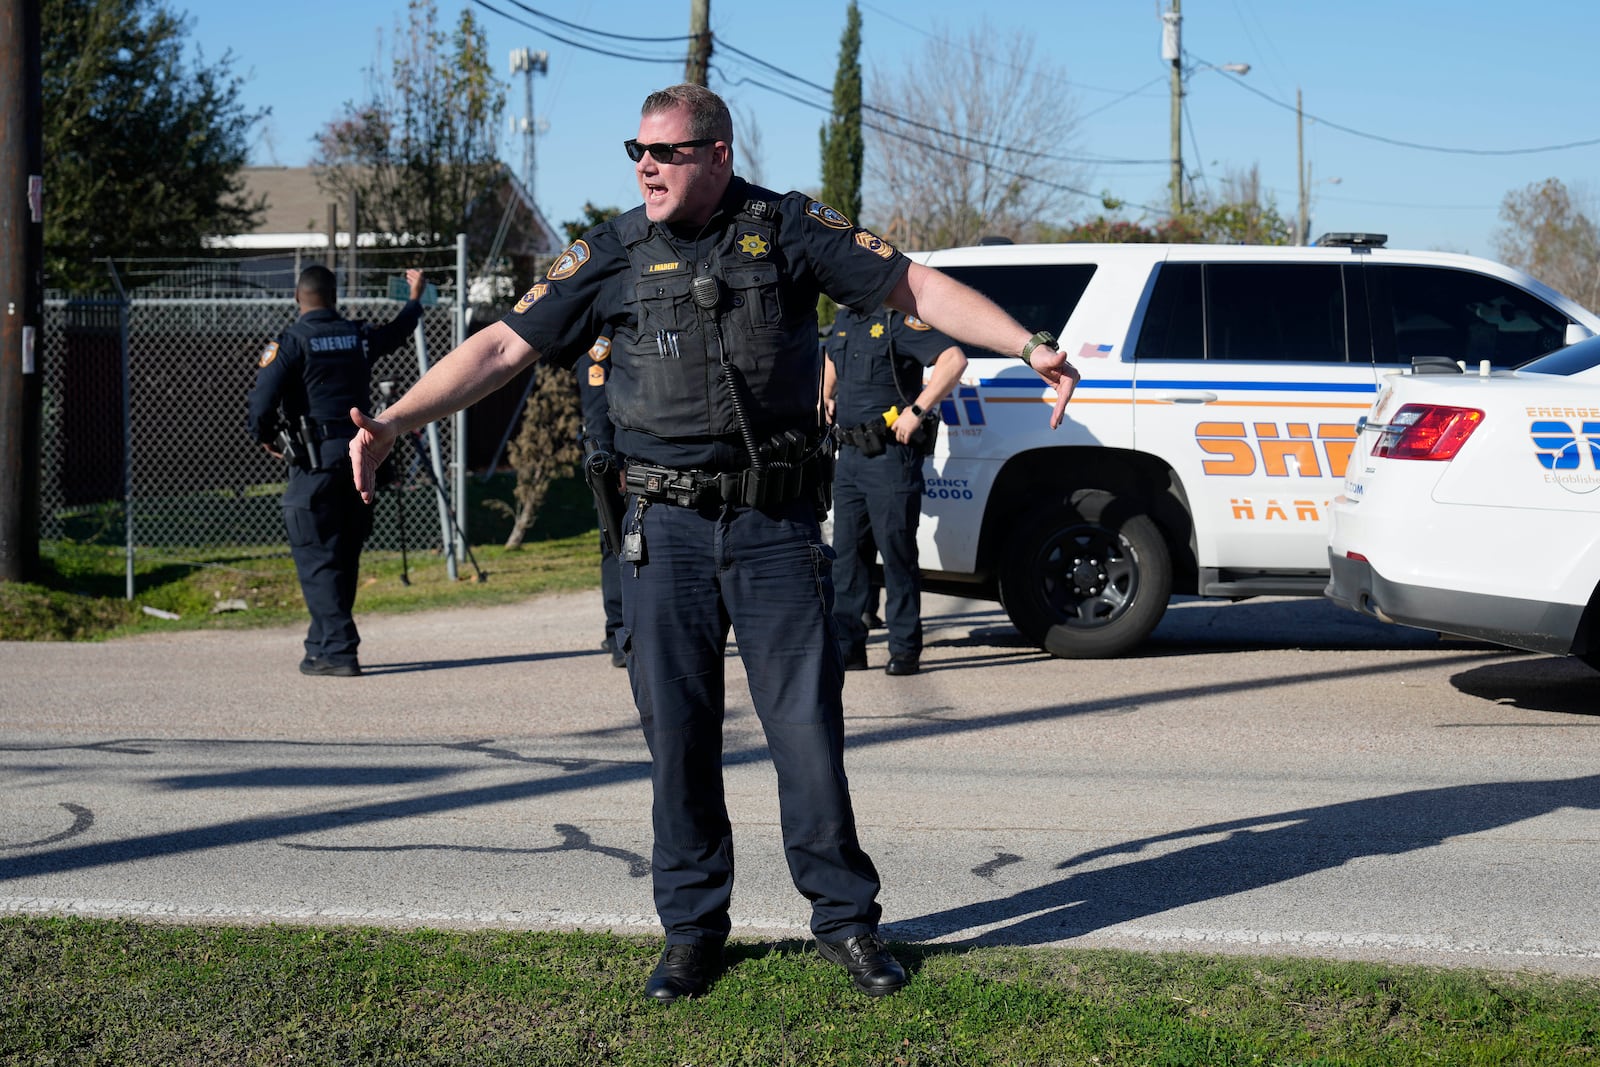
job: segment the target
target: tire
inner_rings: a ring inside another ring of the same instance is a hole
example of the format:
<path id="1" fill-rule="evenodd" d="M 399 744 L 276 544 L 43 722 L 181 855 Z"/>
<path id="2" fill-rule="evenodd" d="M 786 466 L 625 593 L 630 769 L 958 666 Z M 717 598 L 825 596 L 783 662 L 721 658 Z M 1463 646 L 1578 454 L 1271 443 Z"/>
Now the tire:
<path id="1" fill-rule="evenodd" d="M 1031 642 L 1056 657 L 1072 659 L 1110 658 L 1129 652 L 1144 641 L 1162 618 L 1172 591 L 1172 565 L 1166 542 L 1149 515 L 1118 498 L 1097 494 L 1078 506 L 1062 505 L 1031 516 L 1008 540 L 998 576 L 1000 601 L 1015 627 Z"/>

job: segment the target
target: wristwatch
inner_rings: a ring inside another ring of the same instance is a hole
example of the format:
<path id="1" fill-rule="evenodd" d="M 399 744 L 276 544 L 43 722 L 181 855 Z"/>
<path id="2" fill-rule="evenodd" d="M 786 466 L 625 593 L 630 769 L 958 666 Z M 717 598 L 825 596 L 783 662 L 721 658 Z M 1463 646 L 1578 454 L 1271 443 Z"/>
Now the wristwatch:
<path id="1" fill-rule="evenodd" d="M 1040 331 L 1033 334 L 1024 345 L 1019 358 L 1025 363 L 1029 363 L 1032 351 L 1041 344 L 1050 347 L 1054 347 L 1056 343 L 1056 337 L 1048 331 Z"/>
<path id="2" fill-rule="evenodd" d="M 925 413 L 925 409 L 913 401 L 910 405 L 908 410 L 916 417 L 920 419 Z"/>

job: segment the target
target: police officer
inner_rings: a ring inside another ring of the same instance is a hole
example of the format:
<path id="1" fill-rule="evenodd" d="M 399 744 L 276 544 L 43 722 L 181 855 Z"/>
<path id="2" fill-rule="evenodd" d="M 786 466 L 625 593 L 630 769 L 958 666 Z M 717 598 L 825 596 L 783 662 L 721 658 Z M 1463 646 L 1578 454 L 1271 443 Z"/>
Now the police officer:
<path id="1" fill-rule="evenodd" d="M 605 387 L 610 365 L 611 337 L 603 334 L 595 339 L 586 356 L 579 359 L 576 368 L 580 397 L 584 435 L 593 450 L 615 454 L 615 433 L 610 419 Z M 602 648 L 609 653 L 613 667 L 625 667 L 625 654 L 617 634 L 622 624 L 621 571 L 608 537 L 603 534 L 600 539 L 602 594 L 605 618 Z M 621 512 L 620 490 L 609 481 L 595 490 L 609 494 L 615 511 Z M 600 517 L 602 523 L 606 521 L 602 511 Z"/>
<path id="2" fill-rule="evenodd" d="M 271 454 L 289 460 L 288 484 L 281 502 L 289 543 L 304 598 L 311 615 L 300 672 L 312 676 L 359 677 L 359 635 L 352 615 L 360 554 L 372 525 L 371 511 L 352 487 L 348 446 L 355 429 L 349 411 L 369 409 L 371 365 L 401 346 L 422 315 L 418 299 L 425 283 L 421 270 L 406 271 L 411 298 L 389 324 L 379 327 L 345 319 L 336 309 L 335 276 L 327 267 L 313 265 L 300 272 L 295 293 L 300 316 L 260 355 L 256 382 L 248 398 L 249 433 Z"/>
<path id="3" fill-rule="evenodd" d="M 823 385 L 824 405 L 839 434 L 841 445 L 834 481 L 833 520 L 835 615 L 846 670 L 867 669 L 866 641 L 872 597 L 870 570 L 874 555 L 883 558 L 884 615 L 887 623 L 889 656 L 885 672 L 896 677 L 918 672 L 922 647 L 918 558 L 916 537 L 924 488 L 923 459 L 930 454 L 937 429 L 937 406 L 959 380 L 967 365 L 966 355 L 953 341 L 921 320 L 886 307 L 865 313 L 841 307 L 830 341 Z M 926 385 L 922 382 L 925 367 L 933 368 Z"/>
<path id="4" fill-rule="evenodd" d="M 571 365 L 607 327 L 613 340 L 607 398 L 630 494 L 622 557 L 624 634 L 630 680 L 652 760 L 653 889 L 667 944 L 644 990 L 658 1002 L 699 995 L 714 980 L 729 927 L 734 854 L 721 770 L 725 651 L 733 630 L 777 775 L 784 845 L 792 879 L 811 904 L 811 925 L 821 956 L 844 967 L 855 988 L 872 995 L 892 994 L 906 982 L 905 972 L 879 939 L 878 873 L 860 845 L 843 763 L 842 665 L 832 622 L 831 550 L 820 539 L 815 491 L 821 371 L 814 310 L 820 290 L 842 303 L 873 307 L 885 302 L 928 319 L 972 343 L 1026 355 L 1040 374 L 1060 387 L 1052 422 L 1058 422 L 1077 376 L 1059 353 L 977 292 L 908 258 L 833 209 L 797 192 L 780 195 L 734 176 L 731 117 L 722 99 L 703 87 L 680 84 L 645 99 L 636 138 L 625 141 L 644 203 L 576 240 L 504 320 L 473 335 L 378 419 L 352 413 L 361 429 L 351 443 L 357 485 L 370 500 L 377 466 L 397 436 L 479 399 L 543 356 Z"/>

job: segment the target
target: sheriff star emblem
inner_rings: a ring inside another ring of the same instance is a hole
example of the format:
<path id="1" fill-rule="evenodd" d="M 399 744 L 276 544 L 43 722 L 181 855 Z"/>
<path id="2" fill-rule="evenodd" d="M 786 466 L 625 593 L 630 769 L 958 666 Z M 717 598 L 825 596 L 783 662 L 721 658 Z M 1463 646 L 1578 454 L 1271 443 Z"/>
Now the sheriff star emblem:
<path id="1" fill-rule="evenodd" d="M 869 332 L 871 336 L 875 339 L 882 337 L 885 331 L 884 327 L 882 323 L 874 323 Z"/>
<path id="2" fill-rule="evenodd" d="M 769 252 L 769 244 L 757 234 L 753 233 L 741 234 L 738 243 L 738 247 L 741 252 L 753 258 L 762 258 Z"/>

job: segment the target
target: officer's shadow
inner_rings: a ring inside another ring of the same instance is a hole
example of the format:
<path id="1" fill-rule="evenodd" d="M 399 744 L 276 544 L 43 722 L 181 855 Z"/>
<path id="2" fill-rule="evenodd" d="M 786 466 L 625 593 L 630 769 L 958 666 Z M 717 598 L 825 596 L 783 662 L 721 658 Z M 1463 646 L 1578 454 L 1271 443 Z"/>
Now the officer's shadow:
<path id="1" fill-rule="evenodd" d="M 531 664 L 545 661 L 571 659 L 577 660 L 592 659 L 599 660 L 610 655 L 602 650 L 581 649 L 564 651 L 441 659 L 369 663 L 363 665 L 362 673 L 371 676 L 389 674 L 411 673 L 513 664 Z"/>
<path id="2" fill-rule="evenodd" d="M 885 927 L 886 935 L 905 940 L 942 938 L 978 928 L 1003 924 L 966 940 L 973 943 L 1042 944 L 1075 937 L 1192 904 L 1233 895 L 1335 867 L 1358 858 L 1400 854 L 1435 846 L 1449 839 L 1498 828 L 1565 808 L 1600 809 L 1600 774 L 1571 779 L 1501 782 L 1428 789 L 1214 823 L 1080 853 L 1058 863 L 1055 869 L 1075 872 L 1034 889 L 915 917 Z M 1166 844 L 1219 835 L 1224 837 L 1142 859 L 1085 869 L 1088 865 L 1120 855 L 1134 855 Z"/>

